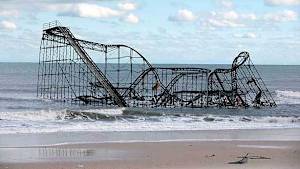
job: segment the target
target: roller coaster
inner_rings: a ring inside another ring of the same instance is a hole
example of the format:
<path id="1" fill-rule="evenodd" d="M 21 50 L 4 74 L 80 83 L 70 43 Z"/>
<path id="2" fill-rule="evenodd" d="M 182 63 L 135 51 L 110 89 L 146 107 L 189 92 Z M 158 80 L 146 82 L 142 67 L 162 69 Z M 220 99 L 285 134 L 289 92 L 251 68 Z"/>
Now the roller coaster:
<path id="1" fill-rule="evenodd" d="M 82 104 L 98 106 L 127 107 L 148 107 L 152 108 L 175 107 L 189 107 L 193 108 L 216 107 L 226 107 L 230 108 L 255 106 L 260 107 L 266 106 L 271 107 L 276 106 L 275 102 L 258 72 L 251 60 L 248 52 L 241 52 L 234 60 L 230 68 L 226 69 L 219 69 L 211 70 L 203 68 L 177 67 L 164 67 L 151 65 L 141 53 L 129 46 L 121 44 L 104 44 L 78 39 L 74 35 L 68 27 L 61 26 L 58 21 L 43 24 L 43 31 L 39 55 L 39 62 L 37 92 L 38 96 L 42 98 L 78 104 Z"/>

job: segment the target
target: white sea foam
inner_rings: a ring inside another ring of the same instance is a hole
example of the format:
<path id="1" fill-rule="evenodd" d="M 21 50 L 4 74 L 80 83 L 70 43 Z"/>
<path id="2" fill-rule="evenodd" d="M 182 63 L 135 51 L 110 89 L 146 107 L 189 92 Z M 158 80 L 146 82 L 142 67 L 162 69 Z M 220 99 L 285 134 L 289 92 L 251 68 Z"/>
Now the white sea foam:
<path id="1" fill-rule="evenodd" d="M 66 114 L 66 110 L 42 110 L 40 111 L 29 111 L 11 112 L 1 112 L 0 115 L 0 119 L 3 120 L 23 121 L 43 121 L 56 120 L 63 119 Z"/>
<path id="2" fill-rule="evenodd" d="M 0 113 L 0 133 L 39 133 L 48 132 L 71 131 L 157 131 L 180 130 L 208 130 L 231 129 L 252 129 L 275 128 L 300 128 L 300 117 L 294 116 L 285 117 L 281 116 L 228 116 L 208 115 L 202 116 L 188 115 L 184 115 L 180 117 L 168 115 L 169 116 L 155 116 L 135 115 L 128 118 L 128 116 L 122 116 L 122 109 L 99 109 L 95 110 L 87 110 L 90 112 L 98 113 L 102 115 L 105 114 L 120 117 L 115 119 L 99 119 L 101 120 L 85 119 L 79 117 L 72 119 L 66 118 L 69 110 L 62 110 L 27 112 L 16 112 Z"/>
<path id="3" fill-rule="evenodd" d="M 281 90 L 276 90 L 276 95 L 275 99 L 278 103 L 279 104 L 300 104 L 300 91 Z"/>
<path id="4" fill-rule="evenodd" d="M 237 145 L 237 147 L 247 148 L 251 148 L 264 149 L 286 149 L 289 147 L 287 146 L 275 146 L 261 145 Z"/>
<path id="5" fill-rule="evenodd" d="M 38 121 L 65 120 L 70 112 L 70 111 L 66 109 L 61 109 L 63 110 L 50 110 L 30 111 L 10 112 L 0 112 L 0 119 L 3 120 L 26 121 L 26 120 L 31 121 Z M 113 109 L 97 109 L 79 110 L 75 112 L 81 112 L 82 114 L 87 113 L 91 113 L 104 115 L 111 116 L 122 115 L 123 108 L 117 108 Z M 78 116 L 80 117 L 74 118 L 75 119 L 81 119 L 82 117 Z"/>
<path id="6" fill-rule="evenodd" d="M 121 115 L 123 114 L 123 110 L 126 108 L 112 108 L 110 109 L 89 109 L 84 111 L 87 112 L 96 113 L 100 114 L 111 115 Z"/>

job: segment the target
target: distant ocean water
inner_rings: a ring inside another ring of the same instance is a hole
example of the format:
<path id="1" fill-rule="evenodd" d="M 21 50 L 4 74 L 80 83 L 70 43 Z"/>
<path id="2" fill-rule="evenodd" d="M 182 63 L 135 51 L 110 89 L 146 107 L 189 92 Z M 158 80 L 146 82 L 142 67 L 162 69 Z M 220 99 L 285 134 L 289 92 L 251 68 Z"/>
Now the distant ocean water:
<path id="1" fill-rule="evenodd" d="M 109 109 L 63 104 L 59 102 L 38 98 L 36 94 L 37 72 L 38 63 L 0 63 L 0 133 L 35 133 L 46 132 L 69 131 L 150 131 L 173 130 L 207 130 L 230 129 L 245 129 L 286 128 L 300 128 L 300 66 L 268 66 L 258 65 L 257 68 L 275 99 L 279 107 L 258 109 L 251 108 L 247 109 L 218 109 L 214 108 L 200 109 L 175 109 L 147 110 L 148 114 L 143 110 L 137 109 L 133 111 L 121 108 Z M 80 115 L 71 118 L 68 115 L 70 111 L 94 112 L 104 115 L 96 119 L 91 119 Z M 188 65 L 189 66 L 211 68 L 227 66 L 225 65 Z M 187 65 L 174 65 L 177 66 L 187 66 Z"/>

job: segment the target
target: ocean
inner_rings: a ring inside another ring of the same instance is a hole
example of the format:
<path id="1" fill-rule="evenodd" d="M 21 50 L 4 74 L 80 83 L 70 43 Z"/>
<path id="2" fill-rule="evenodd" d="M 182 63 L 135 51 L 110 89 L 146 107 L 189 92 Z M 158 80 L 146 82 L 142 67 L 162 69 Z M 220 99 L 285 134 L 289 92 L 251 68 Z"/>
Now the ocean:
<path id="1" fill-rule="evenodd" d="M 221 109 L 217 108 L 187 109 L 188 108 L 166 109 L 134 109 L 93 107 L 89 106 L 69 104 L 55 101 L 38 98 L 36 93 L 37 85 L 37 63 L 0 63 L 0 134 L 25 133 L 36 133 L 98 131 L 104 132 L 123 131 L 152 131 L 197 130 L 246 129 L 300 128 L 300 66 L 258 65 L 256 66 L 268 88 L 272 94 L 278 106 L 274 108 Z M 68 114 L 70 111 L 85 112 L 91 112 L 101 114 L 99 118 L 89 118 L 83 115 L 79 115 L 71 118 Z M 220 67 L 226 67 L 226 65 L 174 65 L 179 66 L 189 67 L 187 66 L 210 68 Z M 173 65 L 164 65 L 167 66 L 175 66 Z"/>

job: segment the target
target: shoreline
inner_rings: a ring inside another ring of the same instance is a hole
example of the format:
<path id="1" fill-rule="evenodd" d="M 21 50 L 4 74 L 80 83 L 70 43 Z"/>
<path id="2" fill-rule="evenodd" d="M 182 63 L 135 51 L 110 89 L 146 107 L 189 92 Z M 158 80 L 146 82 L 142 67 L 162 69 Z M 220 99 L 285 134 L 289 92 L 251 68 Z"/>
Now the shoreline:
<path id="1" fill-rule="evenodd" d="M 237 129 L 215 130 L 198 130 L 152 131 L 131 131 L 125 132 L 121 131 L 115 132 L 96 132 L 92 131 L 70 132 L 37 133 L 26 133 L 4 134 L 0 134 L 0 148 L 17 147 L 44 146 L 66 144 L 75 144 L 104 143 L 148 142 L 171 142 L 194 141 L 300 141 L 300 128 L 286 128 L 284 129 Z"/>

